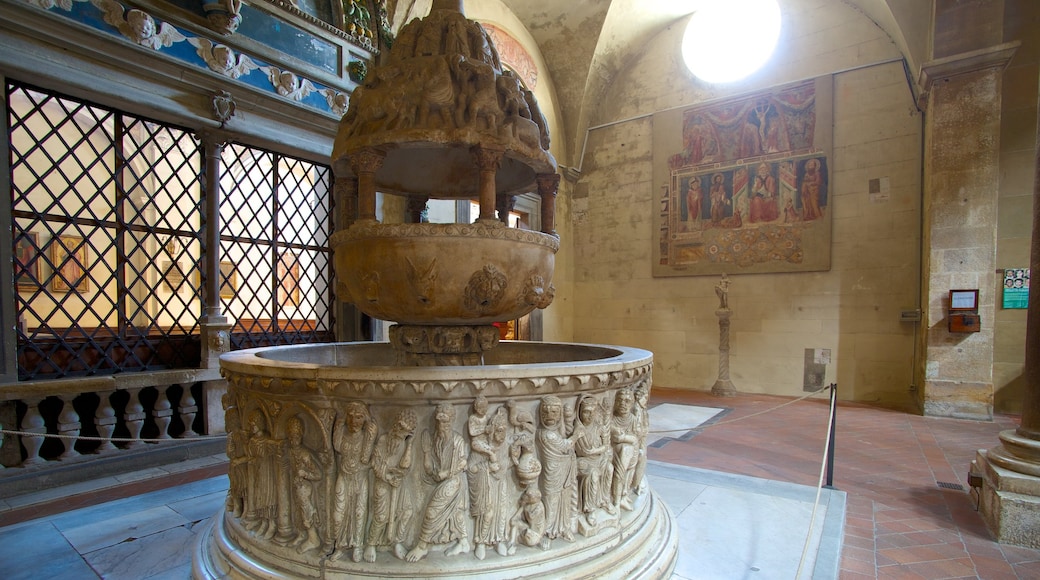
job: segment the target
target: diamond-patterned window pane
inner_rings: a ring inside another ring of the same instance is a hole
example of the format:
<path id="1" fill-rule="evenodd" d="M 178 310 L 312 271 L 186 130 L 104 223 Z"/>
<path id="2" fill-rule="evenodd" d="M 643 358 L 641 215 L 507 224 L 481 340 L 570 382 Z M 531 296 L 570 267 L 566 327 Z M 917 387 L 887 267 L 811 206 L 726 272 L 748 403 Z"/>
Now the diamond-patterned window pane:
<path id="1" fill-rule="evenodd" d="M 12 199 L 19 377 L 28 380 L 127 371 L 198 366 L 200 354 L 198 315 L 205 310 L 202 229 L 204 222 L 203 159 L 197 138 L 182 129 L 10 82 L 6 91 L 10 132 Z M 219 299 L 224 313 L 236 322 L 232 348 L 333 341 L 330 236 L 331 171 L 329 167 L 238 144 L 225 146 L 221 170 Z"/>
<path id="2" fill-rule="evenodd" d="M 224 151 L 225 168 L 221 182 L 224 197 L 221 206 L 222 232 L 222 300 L 225 311 L 238 322 L 232 335 L 232 348 L 248 348 L 273 344 L 292 344 L 333 340 L 330 250 L 328 246 L 330 226 L 331 172 L 328 167 L 241 145 L 229 145 Z"/>
<path id="3" fill-rule="evenodd" d="M 200 182 L 202 160 L 197 140 L 187 132 L 58 95 L 10 83 L 6 91 L 10 132 L 13 229 L 14 233 L 19 378 L 26 380 L 126 371 L 198 366 L 199 358 L 197 313 L 201 311 L 198 269 L 202 254 L 199 238 L 202 206 Z M 179 262 L 182 275 L 161 266 Z"/>

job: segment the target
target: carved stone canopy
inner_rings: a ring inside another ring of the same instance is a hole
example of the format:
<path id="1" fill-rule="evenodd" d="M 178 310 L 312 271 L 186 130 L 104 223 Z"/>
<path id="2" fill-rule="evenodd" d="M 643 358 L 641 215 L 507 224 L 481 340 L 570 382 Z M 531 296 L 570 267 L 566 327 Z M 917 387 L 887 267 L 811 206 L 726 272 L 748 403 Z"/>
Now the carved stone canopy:
<path id="1" fill-rule="evenodd" d="M 558 164 L 549 152 L 549 131 L 533 94 L 512 71 L 504 71 L 490 36 L 477 22 L 466 19 L 461 9 L 461 2 L 435 2 L 430 16 L 407 23 L 401 30 L 385 62 L 374 68 L 355 92 L 340 127 L 332 157 L 337 176 L 344 177 L 354 173 L 350 158 L 362 152 L 375 149 L 386 155 L 374 178 L 378 191 L 443 199 L 470 199 L 478 196 L 481 187 L 472 152 L 474 146 L 504 152 L 494 177 L 495 190 L 499 196 L 533 191 L 537 174 L 555 173 Z"/>

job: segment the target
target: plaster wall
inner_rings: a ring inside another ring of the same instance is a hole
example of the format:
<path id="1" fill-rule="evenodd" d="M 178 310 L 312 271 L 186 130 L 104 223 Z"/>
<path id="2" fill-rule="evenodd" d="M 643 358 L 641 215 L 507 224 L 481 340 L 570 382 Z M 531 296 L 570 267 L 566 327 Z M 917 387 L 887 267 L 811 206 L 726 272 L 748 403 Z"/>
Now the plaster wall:
<path id="1" fill-rule="evenodd" d="M 839 382 L 841 397 L 900 406 L 911 406 L 916 325 L 898 322 L 900 311 L 918 306 L 922 124 L 896 46 L 874 23 L 842 3 L 785 2 L 785 19 L 780 48 L 762 73 L 734 85 L 707 85 L 692 78 L 680 61 L 679 46 L 685 21 L 673 25 L 647 44 L 645 52 L 610 88 L 589 134 L 582 175 L 574 190 L 572 213 L 575 265 L 574 340 L 639 346 L 655 352 L 655 384 L 663 387 L 708 390 L 717 376 L 719 332 L 714 291 L 717 277 L 652 278 L 651 247 L 657 240 L 651 224 L 662 185 L 652 179 L 653 112 L 711 102 L 817 76 L 834 74 L 834 131 L 831 175 L 834 228 L 832 266 L 829 272 L 751 275 L 731 274 L 730 304 L 732 311 L 731 378 L 739 391 L 792 395 L 801 394 L 805 348 L 831 348 L 827 380 Z M 869 180 L 883 178 L 888 185 L 885 195 L 869 195 Z"/>

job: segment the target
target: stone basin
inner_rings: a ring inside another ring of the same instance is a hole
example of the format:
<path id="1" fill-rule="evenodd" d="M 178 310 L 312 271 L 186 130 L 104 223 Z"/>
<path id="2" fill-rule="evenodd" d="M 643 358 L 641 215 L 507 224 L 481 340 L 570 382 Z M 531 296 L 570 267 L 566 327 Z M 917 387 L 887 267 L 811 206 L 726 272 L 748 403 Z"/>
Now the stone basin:
<path id="1" fill-rule="evenodd" d="M 496 221 L 491 223 L 457 224 L 382 224 L 374 222 L 359 222 L 332 236 L 336 272 L 352 272 L 352 276 L 337 276 L 338 292 L 343 300 L 354 303 L 361 311 L 372 317 L 408 325 L 483 325 L 520 318 L 536 308 L 546 308 L 555 294 L 551 284 L 554 268 L 554 257 L 560 243 L 557 237 L 539 232 L 510 228 Z"/>
<path id="2" fill-rule="evenodd" d="M 260 348 L 222 354 L 220 370 L 229 383 L 227 404 L 231 488 L 228 507 L 203 534 L 194 561 L 195 578 L 581 578 L 666 578 L 676 564 L 677 532 L 664 504 L 644 483 L 646 426 L 638 429 L 651 379 L 652 353 L 638 348 L 584 344 L 505 341 L 486 353 L 483 365 L 448 367 L 399 367 L 389 343 L 344 343 Z M 458 512 L 456 532 L 466 536 L 466 550 L 450 555 L 461 542 L 438 535 L 428 546 L 421 542 L 429 520 L 436 522 L 444 505 L 445 488 L 429 476 L 431 439 L 448 420 L 461 470 L 455 492 L 467 508 Z M 397 547 L 374 540 L 378 508 L 374 498 L 384 442 L 406 415 L 413 421 L 405 457 L 399 499 Z M 364 410 L 366 440 L 375 445 L 360 511 L 352 507 L 337 518 L 337 484 L 356 455 L 340 447 L 352 410 Z M 608 434 L 620 423 L 633 438 L 628 444 L 615 443 L 596 469 L 579 449 L 578 432 Z M 529 490 L 540 490 L 547 520 L 565 523 L 534 532 L 516 525 Z M 257 508 L 255 482 L 261 480 L 261 467 L 282 484 L 273 508 Z M 486 439 L 500 425 L 498 469 L 488 473 L 480 451 L 496 447 Z M 591 473 L 600 478 L 611 464 L 624 474 L 616 488 L 605 482 L 589 488 Z M 343 528 L 372 534 L 352 551 Z M 574 453 L 569 460 L 550 451 L 550 432 L 558 433 L 555 442 Z M 299 457 L 310 457 L 311 475 L 300 478 Z M 555 405 L 562 420 L 553 427 L 545 408 Z"/>

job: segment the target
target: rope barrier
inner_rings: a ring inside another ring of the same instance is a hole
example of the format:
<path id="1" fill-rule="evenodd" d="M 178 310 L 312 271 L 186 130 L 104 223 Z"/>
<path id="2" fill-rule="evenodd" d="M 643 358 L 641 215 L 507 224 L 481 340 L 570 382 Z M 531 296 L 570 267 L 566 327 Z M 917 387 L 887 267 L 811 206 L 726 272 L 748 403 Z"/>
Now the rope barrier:
<path id="1" fill-rule="evenodd" d="M 772 412 L 787 406 L 804 400 L 819 394 L 828 390 L 830 387 L 825 387 L 792 400 L 771 408 L 751 414 L 724 421 L 708 424 L 704 424 L 696 426 L 664 430 L 651 430 L 647 433 L 654 434 L 660 434 L 698 430 L 734 423 L 740 421 Z"/>

